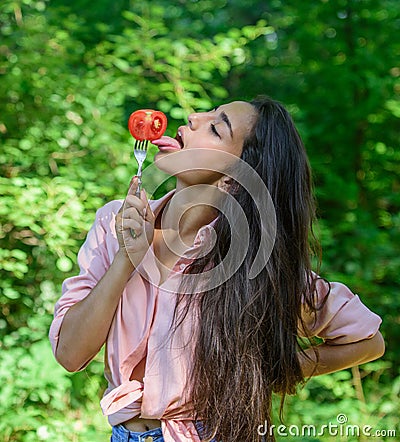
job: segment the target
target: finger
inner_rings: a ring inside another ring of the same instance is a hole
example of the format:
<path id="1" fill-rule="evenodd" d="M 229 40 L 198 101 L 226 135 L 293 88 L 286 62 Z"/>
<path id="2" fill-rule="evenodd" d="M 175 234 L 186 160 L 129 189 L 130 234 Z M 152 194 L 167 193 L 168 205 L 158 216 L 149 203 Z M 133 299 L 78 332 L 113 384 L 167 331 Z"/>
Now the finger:
<path id="1" fill-rule="evenodd" d="M 144 210 L 145 208 L 143 202 L 136 197 L 137 196 L 128 195 L 125 202 L 125 208 L 123 212 L 123 217 L 127 217 L 136 218 L 141 217 L 139 218 L 144 219 Z"/>
<path id="2" fill-rule="evenodd" d="M 128 230 L 133 229 L 137 233 L 142 230 L 143 224 L 139 220 L 129 219 L 124 219 L 122 223 L 122 226 L 123 230 L 130 229 Z"/>
<path id="3" fill-rule="evenodd" d="M 144 189 L 141 190 L 140 198 L 144 205 L 144 207 L 142 210 L 144 219 L 147 221 L 152 222 L 150 223 L 154 222 L 155 217 L 153 212 L 151 209 L 146 193 Z"/>
<path id="4" fill-rule="evenodd" d="M 143 210 L 137 209 L 136 207 L 132 206 L 133 207 L 129 207 L 124 210 L 122 215 L 124 219 L 128 219 L 129 218 L 131 219 L 142 220 L 144 219 Z"/>
<path id="5" fill-rule="evenodd" d="M 142 200 L 137 197 L 133 195 L 127 195 L 126 200 L 126 208 L 133 207 L 135 208 L 139 211 L 143 211 L 143 210 L 146 206 L 146 205 Z"/>
<path id="6" fill-rule="evenodd" d="M 137 245 L 137 238 L 133 238 L 132 233 L 134 230 L 124 230 L 123 233 L 123 238 L 125 246 L 128 249 L 135 248 Z M 140 234 L 137 234 L 139 233 L 135 231 L 135 235 L 136 234 L 138 238 Z"/>
<path id="7" fill-rule="evenodd" d="M 127 195 L 134 194 L 135 194 L 137 188 L 138 182 L 136 174 L 135 176 L 133 176 L 129 184 Z M 126 197 L 119 210 L 118 214 L 122 212 L 125 209 L 126 205 Z"/>
<path id="8" fill-rule="evenodd" d="M 127 195 L 135 195 L 138 187 L 138 176 L 135 175 L 131 180 L 128 191 Z"/>
<path id="9" fill-rule="evenodd" d="M 143 226 L 142 226 L 138 228 L 127 228 L 122 230 L 122 235 L 125 246 L 128 249 L 132 249 L 132 251 L 138 247 L 138 241 L 143 242 L 143 239 L 147 245 L 147 246 L 151 246 L 150 245 L 147 240 L 146 235 L 143 234 L 144 230 Z M 132 227 L 134 227 L 134 224 L 132 224 Z M 134 235 L 132 234 L 134 231 Z"/>

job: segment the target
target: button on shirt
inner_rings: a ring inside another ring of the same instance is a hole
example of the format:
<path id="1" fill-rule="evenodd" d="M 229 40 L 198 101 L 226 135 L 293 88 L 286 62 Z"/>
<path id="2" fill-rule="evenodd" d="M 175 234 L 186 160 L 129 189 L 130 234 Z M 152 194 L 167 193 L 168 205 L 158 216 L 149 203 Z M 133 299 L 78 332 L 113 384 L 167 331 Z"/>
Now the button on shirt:
<path id="1" fill-rule="evenodd" d="M 200 229 L 192 245 L 177 262 L 167 279 L 160 285 L 161 276 L 155 260 L 154 249 L 150 247 L 141 264 L 132 273 L 121 296 L 106 342 L 105 371 L 108 387 L 101 402 L 101 406 L 111 425 L 117 425 L 137 416 L 160 420 L 165 442 L 179 442 L 200 441 L 199 437 L 193 422 L 194 414 L 187 392 L 186 383 L 189 375 L 193 353 L 192 338 L 193 318 L 189 314 L 172 336 L 170 330 L 180 278 L 186 266 L 210 245 L 215 234 L 212 223 Z M 56 349 L 63 318 L 70 307 L 87 296 L 106 272 L 119 248 L 115 230 L 115 218 L 123 201 L 117 200 L 109 203 L 97 211 L 95 222 L 78 254 L 79 275 L 66 279 L 62 287 L 62 295 L 55 307 L 55 312 L 49 335 L 54 354 Z M 344 284 L 330 283 L 331 291 L 316 318 L 303 314 L 311 335 L 342 344 L 354 342 L 374 336 L 382 320 L 365 306 Z M 173 196 L 174 190 L 160 199 L 148 201 L 155 217 Z M 144 381 L 130 380 L 133 369 L 146 358 Z M 322 303 L 328 292 L 328 284 L 319 279 L 318 286 L 318 304 Z M 81 369 L 85 368 L 89 361 Z"/>

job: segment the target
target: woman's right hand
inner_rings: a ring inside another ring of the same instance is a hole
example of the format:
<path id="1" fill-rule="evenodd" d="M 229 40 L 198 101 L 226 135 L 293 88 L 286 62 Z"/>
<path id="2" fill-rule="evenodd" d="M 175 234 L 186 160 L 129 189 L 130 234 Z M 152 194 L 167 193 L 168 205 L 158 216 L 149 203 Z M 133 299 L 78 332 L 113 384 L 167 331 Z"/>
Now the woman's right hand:
<path id="1" fill-rule="evenodd" d="M 144 189 L 141 190 L 140 198 L 134 195 L 138 186 L 138 178 L 134 177 L 131 182 L 129 190 L 122 206 L 116 217 L 116 232 L 119 244 L 120 252 L 127 257 L 135 267 L 139 265 L 151 244 L 154 236 L 154 227 L 155 217 L 151 209 Z"/>

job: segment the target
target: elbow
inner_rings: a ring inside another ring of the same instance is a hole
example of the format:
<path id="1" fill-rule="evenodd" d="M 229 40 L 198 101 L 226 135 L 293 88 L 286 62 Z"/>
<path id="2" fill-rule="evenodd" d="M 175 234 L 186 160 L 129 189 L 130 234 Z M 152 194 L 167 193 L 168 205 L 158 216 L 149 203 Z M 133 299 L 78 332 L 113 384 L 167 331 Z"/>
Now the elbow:
<path id="1" fill-rule="evenodd" d="M 76 364 L 74 364 L 70 361 L 68 359 L 64 359 L 64 358 L 58 355 L 56 355 L 56 359 L 59 364 L 67 371 L 71 373 L 74 373 L 79 371 L 79 368 L 77 368 Z"/>
<path id="2" fill-rule="evenodd" d="M 70 373 L 75 373 L 81 371 L 79 370 L 81 369 L 76 367 L 78 366 L 70 365 L 67 363 L 60 363 L 64 369 Z"/>
<path id="3" fill-rule="evenodd" d="M 78 369 L 74 366 L 66 364 L 60 363 L 64 369 L 70 373 L 76 373 L 80 370 Z"/>
<path id="4" fill-rule="evenodd" d="M 385 344 L 384 339 L 381 333 L 378 331 L 370 340 L 369 351 L 364 362 L 369 362 L 380 358 L 384 355 L 385 351 Z"/>
<path id="5" fill-rule="evenodd" d="M 85 366 L 85 364 L 80 363 L 77 361 L 73 360 L 73 358 L 68 357 L 68 353 L 61 351 L 58 347 L 55 353 L 55 357 L 58 363 L 67 371 L 71 373 L 74 373 L 82 370 Z"/>
<path id="6" fill-rule="evenodd" d="M 375 359 L 377 359 L 383 356 L 385 352 L 385 344 L 384 339 L 381 333 L 380 334 L 379 330 L 375 336 L 377 341 L 376 344 L 376 348 L 375 350 L 376 354 Z"/>

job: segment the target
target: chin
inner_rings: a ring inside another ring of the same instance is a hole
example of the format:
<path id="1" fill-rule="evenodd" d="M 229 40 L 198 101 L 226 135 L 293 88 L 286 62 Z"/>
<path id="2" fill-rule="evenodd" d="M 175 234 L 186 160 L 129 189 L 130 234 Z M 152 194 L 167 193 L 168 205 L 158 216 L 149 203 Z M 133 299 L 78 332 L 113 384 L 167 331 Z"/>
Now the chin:
<path id="1" fill-rule="evenodd" d="M 180 169 L 176 157 L 174 158 L 174 152 L 157 152 L 154 157 L 154 164 L 157 168 L 163 172 L 167 173 L 168 175 L 175 176 L 182 170 L 182 166 Z"/>

